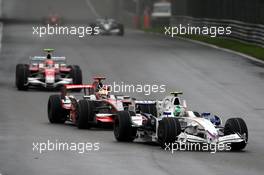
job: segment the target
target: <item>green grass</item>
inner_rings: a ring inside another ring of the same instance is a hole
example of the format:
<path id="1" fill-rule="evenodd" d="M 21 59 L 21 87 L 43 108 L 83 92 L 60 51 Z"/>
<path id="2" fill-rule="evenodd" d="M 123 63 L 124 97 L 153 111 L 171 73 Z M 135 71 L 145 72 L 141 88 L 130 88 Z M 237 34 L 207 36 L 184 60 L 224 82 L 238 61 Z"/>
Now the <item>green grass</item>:
<path id="1" fill-rule="evenodd" d="M 250 56 L 254 57 L 258 59 L 264 60 L 264 48 L 256 45 L 254 44 L 252 44 L 241 42 L 240 41 L 228 38 L 218 37 L 213 38 L 208 36 L 196 35 L 177 35 L 177 36 L 190 39 L 199 41 L 211 44 L 224 48 L 236 51 Z M 154 29 L 142 29 L 146 32 L 164 33 L 164 29 L 162 28 L 158 28 Z"/>

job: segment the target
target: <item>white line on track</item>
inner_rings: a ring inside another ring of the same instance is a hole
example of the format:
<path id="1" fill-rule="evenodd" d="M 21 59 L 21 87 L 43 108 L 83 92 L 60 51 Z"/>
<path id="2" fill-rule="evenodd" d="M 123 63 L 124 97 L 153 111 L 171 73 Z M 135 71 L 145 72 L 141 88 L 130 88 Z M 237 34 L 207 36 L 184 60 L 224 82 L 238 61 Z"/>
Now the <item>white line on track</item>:
<path id="1" fill-rule="evenodd" d="M 97 12 L 90 0 L 85 0 L 86 3 L 90 9 L 93 14 L 96 18 L 100 18 L 100 16 Z"/>
<path id="2" fill-rule="evenodd" d="M 0 23 L 0 51 L 1 53 L 2 45 L 2 39 L 3 29 L 3 25 L 4 24 Z"/>
<path id="3" fill-rule="evenodd" d="M 2 39 L 3 29 L 3 25 L 1 21 L 0 23 L 0 51 L 1 53 L 2 45 Z M 2 17 L 2 0 L 0 0 L 0 17 Z"/>

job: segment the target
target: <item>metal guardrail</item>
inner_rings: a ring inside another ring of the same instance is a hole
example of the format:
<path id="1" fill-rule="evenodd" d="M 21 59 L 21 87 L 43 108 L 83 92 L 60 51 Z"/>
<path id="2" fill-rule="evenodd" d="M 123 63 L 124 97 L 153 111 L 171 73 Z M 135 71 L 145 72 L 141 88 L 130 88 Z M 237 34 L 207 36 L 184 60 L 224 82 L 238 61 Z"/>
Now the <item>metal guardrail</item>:
<path id="1" fill-rule="evenodd" d="M 231 29 L 232 33 L 228 36 L 239 40 L 264 46 L 264 25 L 260 24 L 245 23 L 245 22 L 234 20 L 224 19 L 220 19 L 200 18 L 196 18 L 188 16 L 173 16 L 170 21 L 171 25 L 171 26 L 180 24 L 185 25 L 189 24 L 189 25 L 202 27 L 203 26 L 208 26 L 206 27 L 215 26 L 217 27 L 220 26 L 226 27 L 229 26 L 233 29 Z"/>
<path id="2" fill-rule="evenodd" d="M 2 49 L 2 42 L 3 28 L 3 24 L 0 20 L 0 22 L 0 53 Z M 2 15 L 3 11 L 2 13 L 3 10 L 2 9 L 3 2 L 4 1 L 0 0 L 0 18 L 1 20 Z"/>

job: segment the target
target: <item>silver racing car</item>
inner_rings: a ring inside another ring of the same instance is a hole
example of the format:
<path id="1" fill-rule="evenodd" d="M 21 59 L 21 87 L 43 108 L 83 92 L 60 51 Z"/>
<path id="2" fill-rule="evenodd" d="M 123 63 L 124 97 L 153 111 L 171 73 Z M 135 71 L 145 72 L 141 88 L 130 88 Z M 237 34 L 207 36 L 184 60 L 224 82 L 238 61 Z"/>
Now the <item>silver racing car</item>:
<path id="1" fill-rule="evenodd" d="M 120 111 L 115 119 L 114 128 L 114 134 L 117 141 L 132 141 L 137 139 L 149 142 L 157 142 L 163 147 L 176 142 L 191 143 L 205 143 L 209 145 L 218 144 L 222 144 L 229 145 L 230 149 L 228 150 L 241 150 L 246 147 L 248 139 L 248 132 L 246 124 L 242 118 L 231 118 L 227 120 L 224 126 L 222 126 L 222 122 L 219 117 L 210 113 L 200 113 L 193 111 L 188 111 L 187 108 L 186 101 L 180 98 L 179 99 L 180 92 L 175 92 L 160 101 L 136 101 L 136 106 L 134 112 L 128 111 Z"/>
<path id="2" fill-rule="evenodd" d="M 113 19 L 105 18 L 101 18 L 103 19 L 97 19 L 95 23 L 90 25 L 93 27 L 99 27 L 99 34 L 106 35 L 116 35 L 123 36 L 124 34 L 124 28 L 123 24 L 120 23 Z"/>

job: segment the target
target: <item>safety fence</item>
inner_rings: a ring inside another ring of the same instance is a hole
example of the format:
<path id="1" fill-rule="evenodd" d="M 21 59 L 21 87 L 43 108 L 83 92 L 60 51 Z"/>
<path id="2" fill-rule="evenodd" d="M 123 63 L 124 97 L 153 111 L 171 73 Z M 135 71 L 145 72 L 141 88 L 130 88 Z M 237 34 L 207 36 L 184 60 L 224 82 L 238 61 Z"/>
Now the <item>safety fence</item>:
<path id="1" fill-rule="evenodd" d="M 247 23 L 240 21 L 225 19 L 218 19 L 200 18 L 196 18 L 188 16 L 173 16 L 171 19 L 171 26 L 176 25 L 182 24 L 183 25 L 187 25 L 203 27 L 204 26 L 209 27 L 213 26 L 218 27 L 222 26 L 225 27 L 231 27 L 232 32 L 229 36 L 236 39 L 257 44 L 264 45 L 264 25 L 260 24 L 255 24 Z"/>

